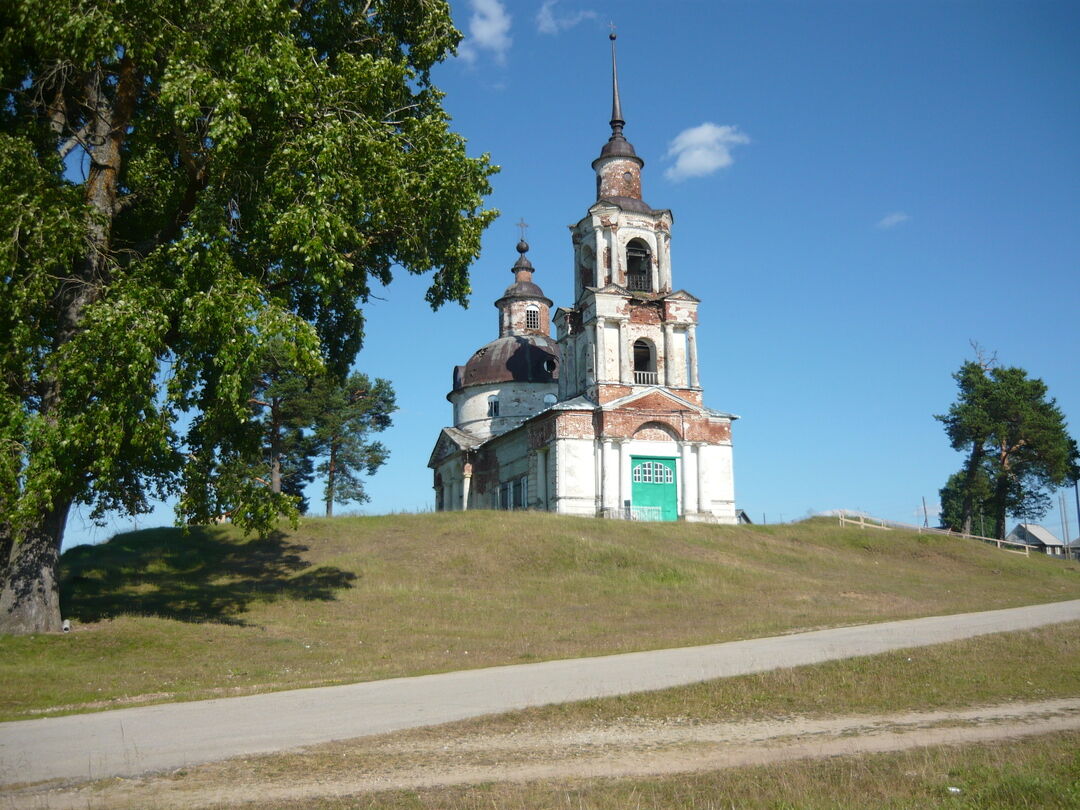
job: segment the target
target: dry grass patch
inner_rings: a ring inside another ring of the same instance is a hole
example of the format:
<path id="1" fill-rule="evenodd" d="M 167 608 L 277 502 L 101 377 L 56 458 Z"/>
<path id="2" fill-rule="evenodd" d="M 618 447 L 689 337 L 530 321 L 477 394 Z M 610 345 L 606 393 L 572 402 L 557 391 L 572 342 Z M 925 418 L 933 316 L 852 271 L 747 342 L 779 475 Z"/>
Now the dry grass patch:
<path id="1" fill-rule="evenodd" d="M 518 784 L 492 783 L 465 787 L 385 792 L 367 796 L 279 802 L 259 802 L 243 806 L 271 810 L 489 810 L 632 810 L 650 808 L 703 810 L 922 810 L 933 807 L 954 810 L 1073 810 L 1080 805 L 1080 734 L 1072 733 L 980 745 L 930 747 L 906 752 L 797 761 L 776 765 L 641 779 L 601 779 Z"/>
<path id="2" fill-rule="evenodd" d="M 1003 607 L 1080 597 L 1080 566 L 1047 559 L 1018 557 L 967 541 L 899 532 L 864 532 L 819 519 L 785 526 L 753 527 L 627 523 L 531 513 L 472 512 L 306 520 L 300 530 L 246 541 L 228 526 L 198 529 L 188 533 L 165 529 L 120 535 L 104 545 L 70 550 L 62 562 L 64 612 L 76 625 L 68 636 L 0 637 L 0 720 L 26 717 L 42 711 L 77 710 L 166 699 L 187 699 L 561 658 L 690 645 L 763 636 L 810 628 Z"/>

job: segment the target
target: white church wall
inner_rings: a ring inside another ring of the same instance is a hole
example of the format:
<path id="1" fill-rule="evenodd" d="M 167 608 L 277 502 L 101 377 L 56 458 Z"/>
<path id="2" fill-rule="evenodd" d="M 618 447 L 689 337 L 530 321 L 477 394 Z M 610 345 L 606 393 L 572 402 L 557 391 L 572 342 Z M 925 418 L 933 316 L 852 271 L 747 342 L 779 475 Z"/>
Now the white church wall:
<path id="1" fill-rule="evenodd" d="M 554 445 L 554 486 L 552 490 L 553 496 L 550 500 L 553 510 L 559 513 L 589 516 L 595 516 L 597 509 L 596 474 L 595 466 L 594 443 L 592 439 L 575 439 L 559 438 Z"/>
<path id="2" fill-rule="evenodd" d="M 510 382 L 471 386 L 451 393 L 449 397 L 454 407 L 455 426 L 481 438 L 486 438 L 506 432 L 549 406 L 544 400 L 548 394 L 559 396 L 559 387 L 557 381 L 548 384 L 532 383 L 514 383 Z M 499 417 L 488 417 L 489 402 L 492 396 L 497 397 L 499 404 Z"/>
<path id="3" fill-rule="evenodd" d="M 718 522 L 725 523 L 736 523 L 734 500 L 733 458 L 732 445 L 701 445 L 700 456 L 701 471 L 700 475 L 701 491 L 699 499 L 700 511 Z"/>

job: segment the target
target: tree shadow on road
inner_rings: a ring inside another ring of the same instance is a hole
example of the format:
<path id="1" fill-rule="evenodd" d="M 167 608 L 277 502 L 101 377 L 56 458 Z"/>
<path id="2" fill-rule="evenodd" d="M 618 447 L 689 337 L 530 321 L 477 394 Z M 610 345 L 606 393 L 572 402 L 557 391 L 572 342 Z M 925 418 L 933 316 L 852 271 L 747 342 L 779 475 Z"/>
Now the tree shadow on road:
<path id="1" fill-rule="evenodd" d="M 193 622 L 245 623 L 241 617 L 251 603 L 277 599 L 334 600 L 336 590 L 350 587 L 357 574 L 331 566 L 314 567 L 301 556 L 308 549 L 277 532 L 265 538 L 239 539 L 234 529 L 223 527 L 193 527 L 187 531 L 165 528 L 119 534 L 102 545 L 73 547 L 62 555 L 60 566 L 60 593 L 63 615 L 85 621 L 95 621 L 123 614 L 153 616 Z"/>

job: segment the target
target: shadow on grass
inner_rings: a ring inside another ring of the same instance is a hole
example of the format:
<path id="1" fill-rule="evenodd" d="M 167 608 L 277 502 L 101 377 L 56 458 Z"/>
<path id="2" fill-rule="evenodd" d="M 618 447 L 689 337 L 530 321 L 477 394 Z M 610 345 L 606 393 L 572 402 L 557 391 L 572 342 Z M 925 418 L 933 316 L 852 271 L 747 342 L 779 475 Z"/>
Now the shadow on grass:
<path id="1" fill-rule="evenodd" d="M 73 547 L 61 556 L 60 598 L 64 615 L 92 622 L 121 614 L 155 616 L 193 622 L 245 623 L 240 617 L 252 602 L 278 599 L 333 600 L 335 590 L 348 587 L 357 574 L 334 567 L 313 567 L 300 556 L 308 547 L 290 542 L 279 532 L 263 539 L 239 540 L 231 530 L 217 527 L 193 527 L 187 532 L 166 528 L 119 534 L 102 545 Z"/>

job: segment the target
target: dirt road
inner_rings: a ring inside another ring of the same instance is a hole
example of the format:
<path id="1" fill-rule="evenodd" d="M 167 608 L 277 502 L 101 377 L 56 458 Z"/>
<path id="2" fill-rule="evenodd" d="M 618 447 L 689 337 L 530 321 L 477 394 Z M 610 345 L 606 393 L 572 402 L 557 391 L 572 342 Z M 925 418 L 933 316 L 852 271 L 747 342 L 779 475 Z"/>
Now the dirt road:
<path id="1" fill-rule="evenodd" d="M 903 750 L 932 745 L 997 741 L 1037 734 L 1080 729 L 1080 698 L 1010 704 L 961 710 L 836 717 L 825 719 L 792 718 L 738 723 L 635 722 L 535 733 L 491 733 L 483 730 L 463 734 L 403 732 L 335 746 L 321 752 L 323 762 L 335 763 L 331 771 L 324 764 L 314 776 L 299 768 L 254 768 L 226 763 L 203 767 L 181 777 L 164 774 L 50 791 L 15 791 L 0 801 L 3 810 L 83 810 L 141 808 L 151 801 L 156 809 L 241 805 L 258 795 L 259 801 L 323 801 L 384 791 L 499 782 L 660 776 L 828 757 Z"/>
<path id="2" fill-rule="evenodd" d="M 951 641 L 988 633 L 1021 630 L 1080 618 L 1080 600 L 1010 609 L 840 628 L 706 646 L 519 665 L 207 701 L 138 707 L 98 713 L 0 724 L 0 785 L 55 780 L 84 780 L 162 771 L 236 756 L 270 752 L 436 724 L 525 707 L 664 688 L 717 678 Z"/>

